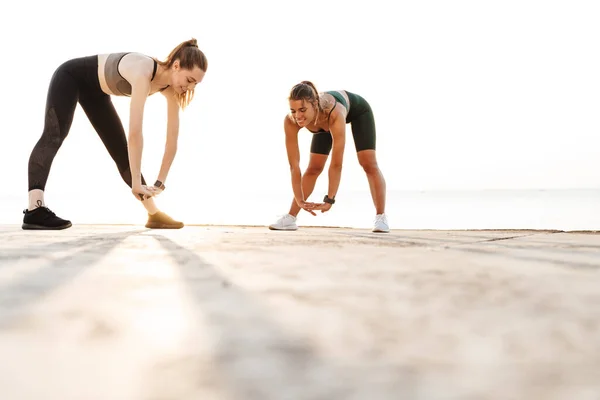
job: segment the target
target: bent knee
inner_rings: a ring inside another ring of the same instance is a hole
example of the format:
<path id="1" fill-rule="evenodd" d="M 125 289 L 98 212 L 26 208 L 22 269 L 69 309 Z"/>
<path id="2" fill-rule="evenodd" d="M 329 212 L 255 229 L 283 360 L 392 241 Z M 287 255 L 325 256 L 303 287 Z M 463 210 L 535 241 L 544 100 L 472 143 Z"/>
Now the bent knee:
<path id="1" fill-rule="evenodd" d="M 305 175 L 320 175 L 324 169 L 324 165 L 309 165 L 306 170 L 305 173 Z"/>
<path id="2" fill-rule="evenodd" d="M 364 161 L 360 163 L 360 164 L 363 169 L 367 174 L 376 173 L 379 171 L 378 163 L 377 162 L 373 160 L 368 160 L 370 161 Z"/>

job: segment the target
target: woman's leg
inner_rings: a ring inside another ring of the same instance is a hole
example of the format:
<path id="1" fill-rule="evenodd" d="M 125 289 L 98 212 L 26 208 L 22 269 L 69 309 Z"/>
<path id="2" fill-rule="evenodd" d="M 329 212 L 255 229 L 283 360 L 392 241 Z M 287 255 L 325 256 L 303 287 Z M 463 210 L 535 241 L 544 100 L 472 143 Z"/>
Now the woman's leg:
<path id="1" fill-rule="evenodd" d="M 314 189 L 317 179 L 323 170 L 332 147 L 332 139 L 330 133 L 322 133 L 313 135 L 311 146 L 311 152 L 308 166 L 302 177 L 302 190 L 306 200 L 309 197 Z M 288 214 L 281 217 L 275 222 L 268 226 L 273 230 L 297 230 L 296 218 L 301 209 L 293 198 Z"/>
<path id="2" fill-rule="evenodd" d="M 386 196 L 386 183 L 382 173 L 378 165 L 376 157 L 376 151 L 368 149 L 359 151 L 357 154 L 359 162 L 366 174 L 369 184 L 371 194 L 376 211 L 376 214 L 385 214 Z"/>
<path id="3" fill-rule="evenodd" d="M 28 209 L 24 211 L 23 229 L 63 229 L 71 226 L 71 222 L 60 218 L 46 208 L 44 197 L 44 191 L 53 161 L 58 151 L 69 132 L 72 122 L 79 94 L 79 88 L 76 80 L 67 70 L 68 62 L 57 68 L 50 81 L 45 110 L 45 119 L 43 133 L 30 154 L 28 166 L 28 174 L 29 202 Z"/>
<path id="4" fill-rule="evenodd" d="M 382 173 L 378 165 L 376 154 L 376 131 L 374 117 L 372 110 L 368 103 L 361 97 L 354 95 L 361 102 L 360 106 L 363 111 L 360 115 L 354 117 L 351 123 L 352 132 L 359 162 L 366 174 L 369 184 L 370 191 L 376 211 L 376 215 L 374 231 L 381 232 L 385 232 L 389 231 L 387 220 L 385 216 L 386 196 L 386 183 Z M 357 106 L 354 103 L 352 107 Z"/>

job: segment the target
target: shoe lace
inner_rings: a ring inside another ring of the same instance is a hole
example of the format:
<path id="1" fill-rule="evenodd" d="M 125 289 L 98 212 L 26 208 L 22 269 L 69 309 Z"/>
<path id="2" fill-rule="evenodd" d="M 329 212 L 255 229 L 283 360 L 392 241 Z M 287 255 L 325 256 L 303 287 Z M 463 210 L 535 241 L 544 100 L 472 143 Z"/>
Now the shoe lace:
<path id="1" fill-rule="evenodd" d="M 56 214 L 49 209 L 48 207 L 44 206 L 43 207 L 43 203 L 41 200 L 37 200 L 37 202 L 36 206 L 34 210 L 39 209 L 43 209 L 45 210 L 47 215 L 46 214 L 47 219 L 49 217 L 56 217 Z M 26 211 L 28 210 L 24 210 L 24 214 Z"/>
<path id="2" fill-rule="evenodd" d="M 53 212 L 47 207 L 39 207 L 37 208 L 42 208 L 46 210 L 47 214 L 47 217 L 56 217 L 56 214 Z"/>

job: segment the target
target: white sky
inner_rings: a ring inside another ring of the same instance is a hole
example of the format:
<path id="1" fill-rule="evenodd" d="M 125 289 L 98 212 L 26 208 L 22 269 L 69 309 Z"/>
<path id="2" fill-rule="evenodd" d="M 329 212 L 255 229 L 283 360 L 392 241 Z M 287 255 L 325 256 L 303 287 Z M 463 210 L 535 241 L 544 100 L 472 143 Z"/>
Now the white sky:
<path id="1" fill-rule="evenodd" d="M 218 196 L 227 200 L 227 206 L 252 207 L 252 193 L 271 193 L 292 200 L 281 120 L 288 110 L 287 93 L 298 80 L 312 80 L 319 90 L 344 89 L 363 95 L 373 107 L 377 125 L 379 162 L 390 190 L 600 187 L 600 23 L 600 4 L 596 1 L 510 1 L 380 1 L 191 1 L 163 2 L 106 0 L 93 11 L 86 2 L 61 0 L 39 3 L 16 2 L 4 7 L 0 35 L 3 53 L 0 74 L 3 78 L 1 168 L 3 195 L 17 196 L 26 207 L 28 157 L 42 130 L 47 85 L 55 68 L 67 59 L 104 52 L 137 51 L 163 58 L 180 42 L 195 36 L 209 59 L 209 70 L 189 109 L 182 114 L 180 149 L 166 184 L 174 205 L 191 206 L 197 198 Z M 71 131 L 54 162 L 46 193 L 49 206 L 74 196 L 87 207 L 130 203 L 133 198 L 79 106 Z M 158 94 L 148 99 L 144 130 L 143 172 L 152 183 L 160 166 L 166 124 L 164 98 Z M 343 190 L 368 190 L 366 179 L 356 160 L 353 141 L 349 137 L 341 185 Z M 128 98 L 112 98 L 126 127 L 128 116 Z M 302 164 L 308 161 L 310 132 L 301 131 Z M 323 175 L 317 186 L 326 190 L 327 178 Z M 287 199 L 278 212 L 288 208 Z"/>

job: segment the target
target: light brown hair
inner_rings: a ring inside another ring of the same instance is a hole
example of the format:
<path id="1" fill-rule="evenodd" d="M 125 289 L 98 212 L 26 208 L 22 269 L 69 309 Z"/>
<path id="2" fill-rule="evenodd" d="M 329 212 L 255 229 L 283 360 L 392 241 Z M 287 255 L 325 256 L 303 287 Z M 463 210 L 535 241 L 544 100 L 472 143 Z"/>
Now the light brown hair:
<path id="1" fill-rule="evenodd" d="M 207 72 L 208 62 L 206 56 L 198 47 L 197 40 L 194 38 L 181 43 L 171 51 L 166 60 L 162 61 L 156 60 L 158 64 L 170 69 L 174 62 L 178 59 L 182 69 L 186 69 L 191 70 L 195 67 L 199 67 L 202 71 Z M 190 103 L 194 95 L 194 91 L 193 89 L 177 95 L 180 108 L 183 109 Z"/>

